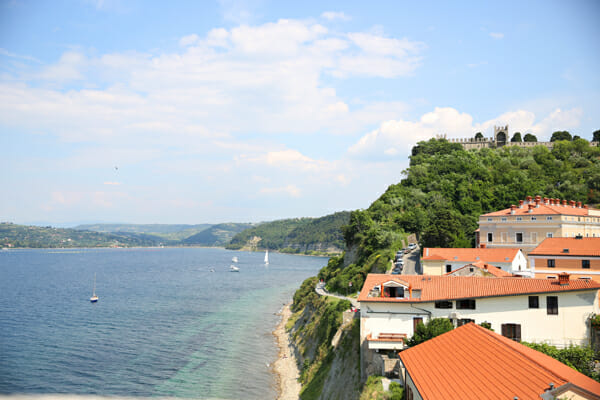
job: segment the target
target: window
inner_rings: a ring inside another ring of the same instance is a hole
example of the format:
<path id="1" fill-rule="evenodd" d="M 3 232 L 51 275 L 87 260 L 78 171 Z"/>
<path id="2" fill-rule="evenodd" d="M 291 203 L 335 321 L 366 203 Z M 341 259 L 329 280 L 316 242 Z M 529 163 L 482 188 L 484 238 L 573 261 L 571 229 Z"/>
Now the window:
<path id="1" fill-rule="evenodd" d="M 447 266 L 446 264 L 446 273 L 448 273 L 452 271 L 452 266 L 448 264 Z"/>
<path id="2" fill-rule="evenodd" d="M 548 216 L 547 215 L 546 220 L 550 221 L 554 218 L 552 216 Z"/>
<path id="3" fill-rule="evenodd" d="M 535 308 L 535 309 L 539 308 L 539 296 L 529 296 L 529 308 Z"/>
<path id="4" fill-rule="evenodd" d="M 517 243 L 522 243 L 523 241 L 523 233 L 520 232 L 515 234 L 515 238 Z"/>
<path id="5" fill-rule="evenodd" d="M 547 239 L 548 238 L 552 238 L 553 237 L 553 233 L 549 232 L 546 234 Z"/>
<path id="6" fill-rule="evenodd" d="M 558 297 L 556 296 L 547 296 L 547 314 L 550 315 L 558 315 Z"/>
<path id="7" fill-rule="evenodd" d="M 502 335 L 503 336 L 515 341 L 520 342 L 521 340 L 521 325 L 519 324 L 514 324 L 508 323 L 510 324 L 503 324 L 501 325 Z"/>
<path id="8" fill-rule="evenodd" d="M 406 392 L 407 394 L 406 399 L 409 400 L 414 400 L 414 396 L 411 387 L 408 385 L 406 385 Z"/>
<path id="9" fill-rule="evenodd" d="M 423 318 L 419 317 L 414 317 L 413 320 L 413 332 L 416 332 L 417 328 L 417 327 L 419 324 L 423 324 Z"/>
<path id="10" fill-rule="evenodd" d="M 403 298 L 404 296 L 404 287 L 384 287 L 384 297 L 397 298 Z"/>
<path id="11" fill-rule="evenodd" d="M 488 242 L 492 242 L 493 240 L 493 232 L 492 234 L 491 232 L 487 234 Z"/>
<path id="12" fill-rule="evenodd" d="M 458 320 L 457 321 L 457 327 L 459 327 L 466 324 L 471 322 L 475 322 L 475 320 L 473 319 L 460 319 Z"/>
<path id="13" fill-rule="evenodd" d="M 507 218 L 505 217 L 503 217 L 501 218 L 502 222 L 506 222 L 507 220 Z"/>
<path id="14" fill-rule="evenodd" d="M 534 216 L 532 216 L 531 219 L 531 221 L 536 221 L 536 217 Z"/>
<path id="15" fill-rule="evenodd" d="M 472 310 L 476 309 L 476 306 L 475 299 L 465 299 L 463 300 L 457 300 L 456 307 L 458 309 L 472 309 Z"/>
<path id="16" fill-rule="evenodd" d="M 516 221 L 522 221 L 522 217 L 518 217 L 517 216 Z"/>
<path id="17" fill-rule="evenodd" d="M 530 236 L 531 240 L 531 243 L 537 243 L 537 233 L 535 232 L 531 232 Z"/>
<path id="18" fill-rule="evenodd" d="M 487 218 L 487 221 L 490 222 L 492 221 L 492 218 Z"/>
<path id="19" fill-rule="evenodd" d="M 435 304 L 435 308 L 440 309 L 452 309 L 453 305 L 452 301 L 436 301 Z"/>
<path id="20" fill-rule="evenodd" d="M 587 269 L 591 268 L 590 267 L 590 260 L 582 260 L 582 268 Z"/>
<path id="21" fill-rule="evenodd" d="M 553 259 L 547 259 L 547 268 L 554 268 L 555 266 L 555 260 Z"/>

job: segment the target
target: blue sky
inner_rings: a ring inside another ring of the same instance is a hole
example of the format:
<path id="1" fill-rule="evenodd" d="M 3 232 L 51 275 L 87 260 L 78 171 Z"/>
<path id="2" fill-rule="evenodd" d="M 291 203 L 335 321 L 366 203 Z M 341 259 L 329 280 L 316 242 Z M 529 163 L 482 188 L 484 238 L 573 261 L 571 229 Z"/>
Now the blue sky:
<path id="1" fill-rule="evenodd" d="M 162 2 L 104 0 L 90 1 L 0 1 L 0 134 L 2 158 L 0 220 L 21 223 L 45 223 L 62 226 L 86 222 L 175 223 L 253 222 L 291 217 L 312 216 L 368 207 L 390 184 L 400 181 L 413 145 L 441 133 L 451 137 L 472 137 L 478 130 L 491 137 L 494 125 L 508 124 L 511 131 L 530 132 L 547 141 L 554 130 L 567 130 L 588 140 L 600 126 L 600 1 L 462 2 L 266 1 Z"/>

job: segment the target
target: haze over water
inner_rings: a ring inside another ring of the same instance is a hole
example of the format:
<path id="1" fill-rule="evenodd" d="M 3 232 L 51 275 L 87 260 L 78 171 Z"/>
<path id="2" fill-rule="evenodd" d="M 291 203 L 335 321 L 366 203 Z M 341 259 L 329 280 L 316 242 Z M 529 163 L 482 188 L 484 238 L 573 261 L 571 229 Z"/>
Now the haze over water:
<path id="1" fill-rule="evenodd" d="M 268 399 L 276 396 L 276 381 L 269 366 L 277 358 L 277 350 L 272 332 L 279 319 L 276 314 L 305 278 L 312 276 L 327 262 L 326 258 L 270 254 L 270 266 L 263 265 L 263 253 L 234 252 L 220 249 L 164 249 L 9 250 L 0 252 L 0 394 L 69 394 L 105 396 Z M 95 272 L 97 276 L 96 292 L 100 298 L 97 304 L 90 303 Z M 238 256 L 240 273 L 229 272 L 232 256 Z"/>

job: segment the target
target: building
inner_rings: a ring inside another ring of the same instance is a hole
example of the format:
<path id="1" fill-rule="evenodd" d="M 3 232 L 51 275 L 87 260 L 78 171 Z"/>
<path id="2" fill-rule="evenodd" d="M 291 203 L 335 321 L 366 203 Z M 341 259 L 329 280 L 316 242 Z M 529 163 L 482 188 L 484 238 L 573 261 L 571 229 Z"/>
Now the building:
<path id="1" fill-rule="evenodd" d="M 461 399 L 465 400 L 494 399 L 544 400 L 553 399 L 600 399 L 600 383 L 548 356 L 477 325 L 470 323 L 459 328 L 441 335 L 400 353 L 399 356 L 404 367 L 405 398 L 409 400 L 426 399 Z"/>
<path id="2" fill-rule="evenodd" d="M 505 277 L 514 276 L 514 275 L 501 269 L 491 265 L 484 263 L 480 261 L 475 263 L 469 264 L 445 274 L 447 276 L 469 276 L 492 277 Z"/>
<path id="3" fill-rule="evenodd" d="M 489 248 L 521 248 L 526 255 L 546 238 L 563 237 L 600 237 L 600 209 L 591 208 L 579 202 L 549 198 L 535 197 L 528 196 L 525 200 L 519 201 L 519 205 L 513 205 L 509 208 L 499 211 L 484 214 L 479 217 L 479 228 L 476 234 L 476 241 L 477 247 L 485 246 Z"/>
<path id="4" fill-rule="evenodd" d="M 529 263 L 537 278 L 554 278 L 561 273 L 569 273 L 572 278 L 585 279 L 592 279 L 600 283 L 600 237 L 580 237 L 578 238 L 548 238 L 543 241 L 533 250 L 528 255 Z"/>
<path id="5" fill-rule="evenodd" d="M 425 248 L 421 259 L 422 271 L 424 275 L 442 275 L 459 269 L 469 264 L 483 263 L 495 266 L 510 274 L 533 277 L 532 271 L 527 268 L 527 260 L 519 248 Z"/>
<path id="6" fill-rule="evenodd" d="M 359 295 L 361 324 L 361 370 L 364 377 L 373 374 L 382 374 L 382 367 L 389 357 L 405 347 L 405 339 L 413 336 L 417 325 L 433 318 L 449 318 L 456 327 L 471 322 L 479 323 L 486 322 L 497 332 L 517 341 L 542 342 L 561 347 L 571 344 L 589 344 L 591 335 L 588 319 L 592 314 L 599 313 L 598 294 L 600 284 L 590 280 L 570 280 L 568 275 L 562 275 L 557 279 L 541 279 L 514 277 L 487 278 L 483 277 L 405 275 L 369 274 Z"/>

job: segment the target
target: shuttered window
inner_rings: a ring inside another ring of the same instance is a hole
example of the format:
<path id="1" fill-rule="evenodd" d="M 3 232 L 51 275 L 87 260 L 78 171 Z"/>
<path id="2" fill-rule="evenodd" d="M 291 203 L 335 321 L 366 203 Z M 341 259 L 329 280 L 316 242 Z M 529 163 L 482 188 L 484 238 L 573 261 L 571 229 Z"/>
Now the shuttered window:
<path id="1" fill-rule="evenodd" d="M 513 324 L 509 323 L 507 324 L 502 324 L 501 326 L 502 334 L 503 336 L 515 341 L 520 342 L 521 340 L 521 325 L 519 324 Z"/>

